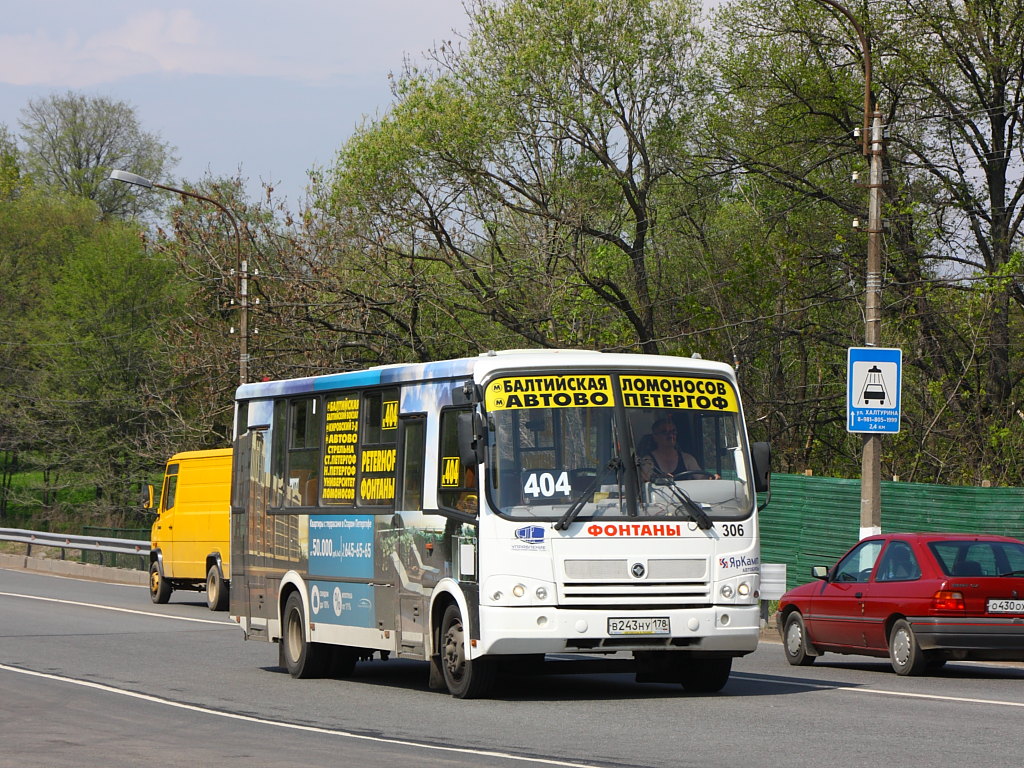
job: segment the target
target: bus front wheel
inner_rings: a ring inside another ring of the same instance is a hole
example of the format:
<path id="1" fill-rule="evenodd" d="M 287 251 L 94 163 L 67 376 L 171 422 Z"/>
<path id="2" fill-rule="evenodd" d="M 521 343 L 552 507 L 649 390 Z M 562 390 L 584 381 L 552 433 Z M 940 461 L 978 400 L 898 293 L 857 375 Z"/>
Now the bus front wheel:
<path id="1" fill-rule="evenodd" d="M 441 624 L 440 638 L 441 666 L 445 684 L 450 694 L 457 698 L 476 698 L 486 695 L 493 684 L 495 675 L 493 660 L 486 658 L 469 659 L 466 654 L 465 627 L 458 605 L 453 604 L 446 607 Z"/>
<path id="2" fill-rule="evenodd" d="M 720 691 L 728 681 L 731 672 L 732 658 L 727 658 L 693 659 L 682 669 L 681 682 L 683 687 L 687 692 L 696 693 L 714 693 Z"/>
<path id="3" fill-rule="evenodd" d="M 281 655 L 284 665 L 293 678 L 308 678 L 323 677 L 331 660 L 328 647 L 320 643 L 308 642 L 305 635 L 305 618 L 301 595 L 297 592 L 291 592 L 285 605 L 281 643 Z"/>

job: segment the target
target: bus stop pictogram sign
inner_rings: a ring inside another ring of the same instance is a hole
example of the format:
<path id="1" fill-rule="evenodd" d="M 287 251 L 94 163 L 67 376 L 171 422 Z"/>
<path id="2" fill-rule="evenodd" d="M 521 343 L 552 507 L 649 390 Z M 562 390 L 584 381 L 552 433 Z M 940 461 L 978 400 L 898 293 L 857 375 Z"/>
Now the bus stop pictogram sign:
<path id="1" fill-rule="evenodd" d="M 848 349 L 847 406 L 847 431 L 861 433 L 896 433 L 900 432 L 901 410 L 901 384 L 902 350 L 890 348 L 865 347 Z"/>

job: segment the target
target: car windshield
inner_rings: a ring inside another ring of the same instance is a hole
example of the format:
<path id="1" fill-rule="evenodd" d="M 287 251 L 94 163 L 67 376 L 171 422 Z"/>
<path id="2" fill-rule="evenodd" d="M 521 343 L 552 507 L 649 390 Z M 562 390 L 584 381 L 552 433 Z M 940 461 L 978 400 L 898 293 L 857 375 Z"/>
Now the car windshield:
<path id="1" fill-rule="evenodd" d="M 573 507 L 572 519 L 612 518 L 628 516 L 739 519 L 752 513 L 754 501 L 737 398 L 730 381 L 673 375 L 589 375 L 512 377 L 493 380 L 485 388 L 489 425 L 489 493 L 492 507 L 512 518 L 559 518 Z"/>
<path id="2" fill-rule="evenodd" d="M 1024 544 L 1010 541 L 949 540 L 932 542 L 928 545 L 945 575 L 952 577 L 972 577 L 1024 576 Z"/>

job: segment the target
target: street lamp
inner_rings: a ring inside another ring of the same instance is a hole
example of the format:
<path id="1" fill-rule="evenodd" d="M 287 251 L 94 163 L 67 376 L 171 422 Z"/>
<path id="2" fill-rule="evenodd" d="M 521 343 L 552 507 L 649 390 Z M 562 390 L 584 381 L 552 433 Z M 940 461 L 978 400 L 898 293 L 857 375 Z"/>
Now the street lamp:
<path id="1" fill-rule="evenodd" d="M 176 193 L 183 196 L 198 199 L 214 205 L 224 213 L 233 226 L 236 257 L 236 270 L 239 282 L 238 291 L 240 308 L 239 327 L 240 336 L 239 349 L 239 384 L 247 384 L 248 374 L 248 275 L 247 261 L 243 259 L 239 226 L 236 218 L 224 205 L 213 199 L 200 194 L 156 183 L 145 177 L 127 171 L 114 169 L 108 178 L 148 189 L 156 188 Z"/>
<path id="2" fill-rule="evenodd" d="M 883 180 L 882 161 L 884 152 L 881 116 L 873 100 L 871 88 L 872 66 L 870 40 L 857 20 L 849 10 L 834 0 L 814 0 L 820 4 L 837 11 L 848 19 L 858 35 L 864 61 L 864 84 L 863 152 L 869 159 L 869 179 L 868 243 L 865 288 L 865 346 L 880 345 L 881 261 L 882 208 L 881 197 Z M 881 532 L 881 499 L 880 486 L 881 464 L 881 435 L 867 433 L 863 438 L 860 529 L 861 537 Z"/>

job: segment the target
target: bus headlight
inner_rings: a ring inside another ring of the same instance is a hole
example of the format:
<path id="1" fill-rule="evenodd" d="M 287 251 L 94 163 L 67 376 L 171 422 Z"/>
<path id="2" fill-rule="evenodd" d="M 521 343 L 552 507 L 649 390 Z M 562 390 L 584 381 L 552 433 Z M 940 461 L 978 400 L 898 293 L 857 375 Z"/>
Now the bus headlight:
<path id="1" fill-rule="evenodd" d="M 551 604 L 555 595 L 554 584 L 538 579 L 526 578 L 513 580 L 506 576 L 496 576 L 488 579 L 481 589 L 481 598 L 494 605 L 502 605 L 523 607 L 537 605 Z"/>
<path id="2" fill-rule="evenodd" d="M 745 597 L 749 595 L 750 591 L 750 585 L 746 582 L 741 582 L 737 588 L 737 592 L 740 597 Z"/>
<path id="3" fill-rule="evenodd" d="M 725 599 L 731 599 L 734 593 L 732 585 L 726 584 L 721 587 L 720 592 L 721 596 Z"/>

